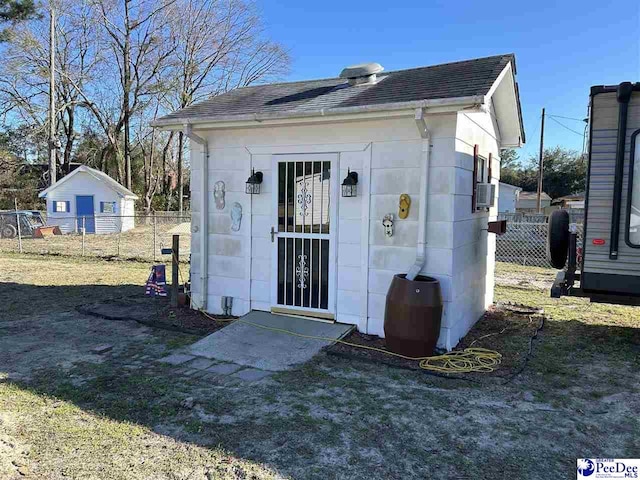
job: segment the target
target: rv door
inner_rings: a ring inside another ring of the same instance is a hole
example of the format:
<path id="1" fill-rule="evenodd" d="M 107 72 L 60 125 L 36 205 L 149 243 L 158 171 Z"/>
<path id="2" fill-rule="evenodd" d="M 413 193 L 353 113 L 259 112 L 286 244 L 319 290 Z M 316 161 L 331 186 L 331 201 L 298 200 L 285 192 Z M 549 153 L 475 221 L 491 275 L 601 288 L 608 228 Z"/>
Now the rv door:
<path id="1" fill-rule="evenodd" d="M 627 245 L 633 248 L 640 248 L 640 137 L 640 128 L 631 134 L 631 140 L 629 174 L 628 203 L 627 213 L 626 232 L 626 241 Z"/>

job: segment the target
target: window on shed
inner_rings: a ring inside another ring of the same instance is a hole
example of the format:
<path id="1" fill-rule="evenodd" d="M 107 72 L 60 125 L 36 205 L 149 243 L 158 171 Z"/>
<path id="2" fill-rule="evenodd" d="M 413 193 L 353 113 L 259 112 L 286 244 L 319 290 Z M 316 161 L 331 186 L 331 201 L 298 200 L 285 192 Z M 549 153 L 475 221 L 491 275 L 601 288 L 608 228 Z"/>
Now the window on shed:
<path id="1" fill-rule="evenodd" d="M 485 177 L 489 182 L 488 176 L 489 176 L 487 159 L 479 154 L 479 145 L 475 144 L 473 152 L 473 171 L 472 208 L 472 212 L 474 213 L 479 210 L 476 206 L 477 196 L 477 185 L 480 183 L 485 183 Z"/>
<path id="2" fill-rule="evenodd" d="M 473 169 L 472 209 L 472 213 L 482 210 L 483 211 L 488 211 L 487 208 L 476 208 L 477 196 L 477 187 L 479 183 L 491 183 L 491 179 L 492 175 L 491 170 L 491 163 L 492 157 L 490 152 L 488 158 L 479 154 L 479 145 L 474 145 L 473 162 Z"/>
<path id="3" fill-rule="evenodd" d="M 477 165 L 476 182 L 479 183 L 484 183 L 485 181 L 485 175 L 487 162 L 485 158 L 486 157 L 480 156 L 482 155 L 477 155 Z"/>
<path id="4" fill-rule="evenodd" d="M 54 201 L 53 204 L 52 211 L 58 213 L 65 213 L 70 211 L 70 202 L 68 201 Z"/>
<path id="5" fill-rule="evenodd" d="M 100 212 L 103 213 L 116 213 L 116 202 L 100 202 Z"/>

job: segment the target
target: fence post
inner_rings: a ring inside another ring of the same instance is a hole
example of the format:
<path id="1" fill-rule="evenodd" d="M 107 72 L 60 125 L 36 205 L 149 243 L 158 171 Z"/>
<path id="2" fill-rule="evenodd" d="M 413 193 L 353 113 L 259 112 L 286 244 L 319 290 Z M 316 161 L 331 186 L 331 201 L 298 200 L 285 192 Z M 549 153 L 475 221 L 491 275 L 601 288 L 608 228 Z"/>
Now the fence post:
<path id="1" fill-rule="evenodd" d="M 178 307 L 178 296 L 179 270 L 179 235 L 175 234 L 174 233 L 172 241 L 172 275 L 171 298 L 171 307 Z"/>
<path id="2" fill-rule="evenodd" d="M 21 234 L 20 219 L 18 211 L 17 203 L 17 199 L 15 197 L 14 199 L 14 203 L 16 215 L 17 229 L 19 248 L 19 253 L 23 253 L 22 242 Z"/>
<path id="3" fill-rule="evenodd" d="M 81 230 L 82 236 L 82 256 L 86 255 L 85 254 L 85 218 L 87 218 L 83 216 L 82 219 L 82 226 Z"/>
<path id="4" fill-rule="evenodd" d="M 157 259 L 156 254 L 157 245 L 156 244 L 157 221 L 156 217 L 156 213 L 154 210 L 153 215 L 153 260 L 155 263 Z"/>
<path id="5" fill-rule="evenodd" d="M 527 246 L 525 241 L 523 241 L 521 242 L 522 248 L 522 265 L 525 266 L 526 266 L 526 254 Z M 522 232 L 522 228 L 521 227 L 520 232 Z M 519 225 L 522 227 L 523 224 Z"/>
<path id="6" fill-rule="evenodd" d="M 120 252 L 121 238 L 122 228 L 122 224 L 124 220 L 124 217 L 121 217 L 120 220 L 120 226 L 118 234 L 117 245 L 117 257 L 120 257 Z"/>

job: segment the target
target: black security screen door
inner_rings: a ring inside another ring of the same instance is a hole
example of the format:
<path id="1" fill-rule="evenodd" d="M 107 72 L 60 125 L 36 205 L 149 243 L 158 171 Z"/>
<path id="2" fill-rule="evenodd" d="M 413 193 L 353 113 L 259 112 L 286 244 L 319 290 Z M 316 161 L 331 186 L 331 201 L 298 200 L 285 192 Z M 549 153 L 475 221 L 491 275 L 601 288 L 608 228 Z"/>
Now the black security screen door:
<path id="1" fill-rule="evenodd" d="M 318 310 L 327 310 L 329 305 L 330 261 L 330 240 L 333 227 L 330 223 L 331 213 L 331 160 L 319 160 L 301 161 L 278 161 L 278 174 L 277 209 L 278 213 L 277 242 L 277 302 L 278 306 Z"/>

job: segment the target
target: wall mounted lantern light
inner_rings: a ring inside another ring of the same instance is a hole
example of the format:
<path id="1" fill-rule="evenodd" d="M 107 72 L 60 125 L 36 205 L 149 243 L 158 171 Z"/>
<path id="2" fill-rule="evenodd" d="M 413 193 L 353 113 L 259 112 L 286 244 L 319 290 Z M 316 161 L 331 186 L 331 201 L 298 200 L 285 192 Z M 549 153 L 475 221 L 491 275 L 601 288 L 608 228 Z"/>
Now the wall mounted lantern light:
<path id="1" fill-rule="evenodd" d="M 357 190 L 358 176 L 357 172 L 351 172 L 349 169 L 347 175 L 342 184 L 342 197 L 357 197 Z"/>
<path id="2" fill-rule="evenodd" d="M 246 183 L 246 193 L 251 195 L 260 193 L 260 185 L 263 180 L 263 173 L 259 171 L 257 172 L 252 168 L 252 174 L 248 179 Z"/>

